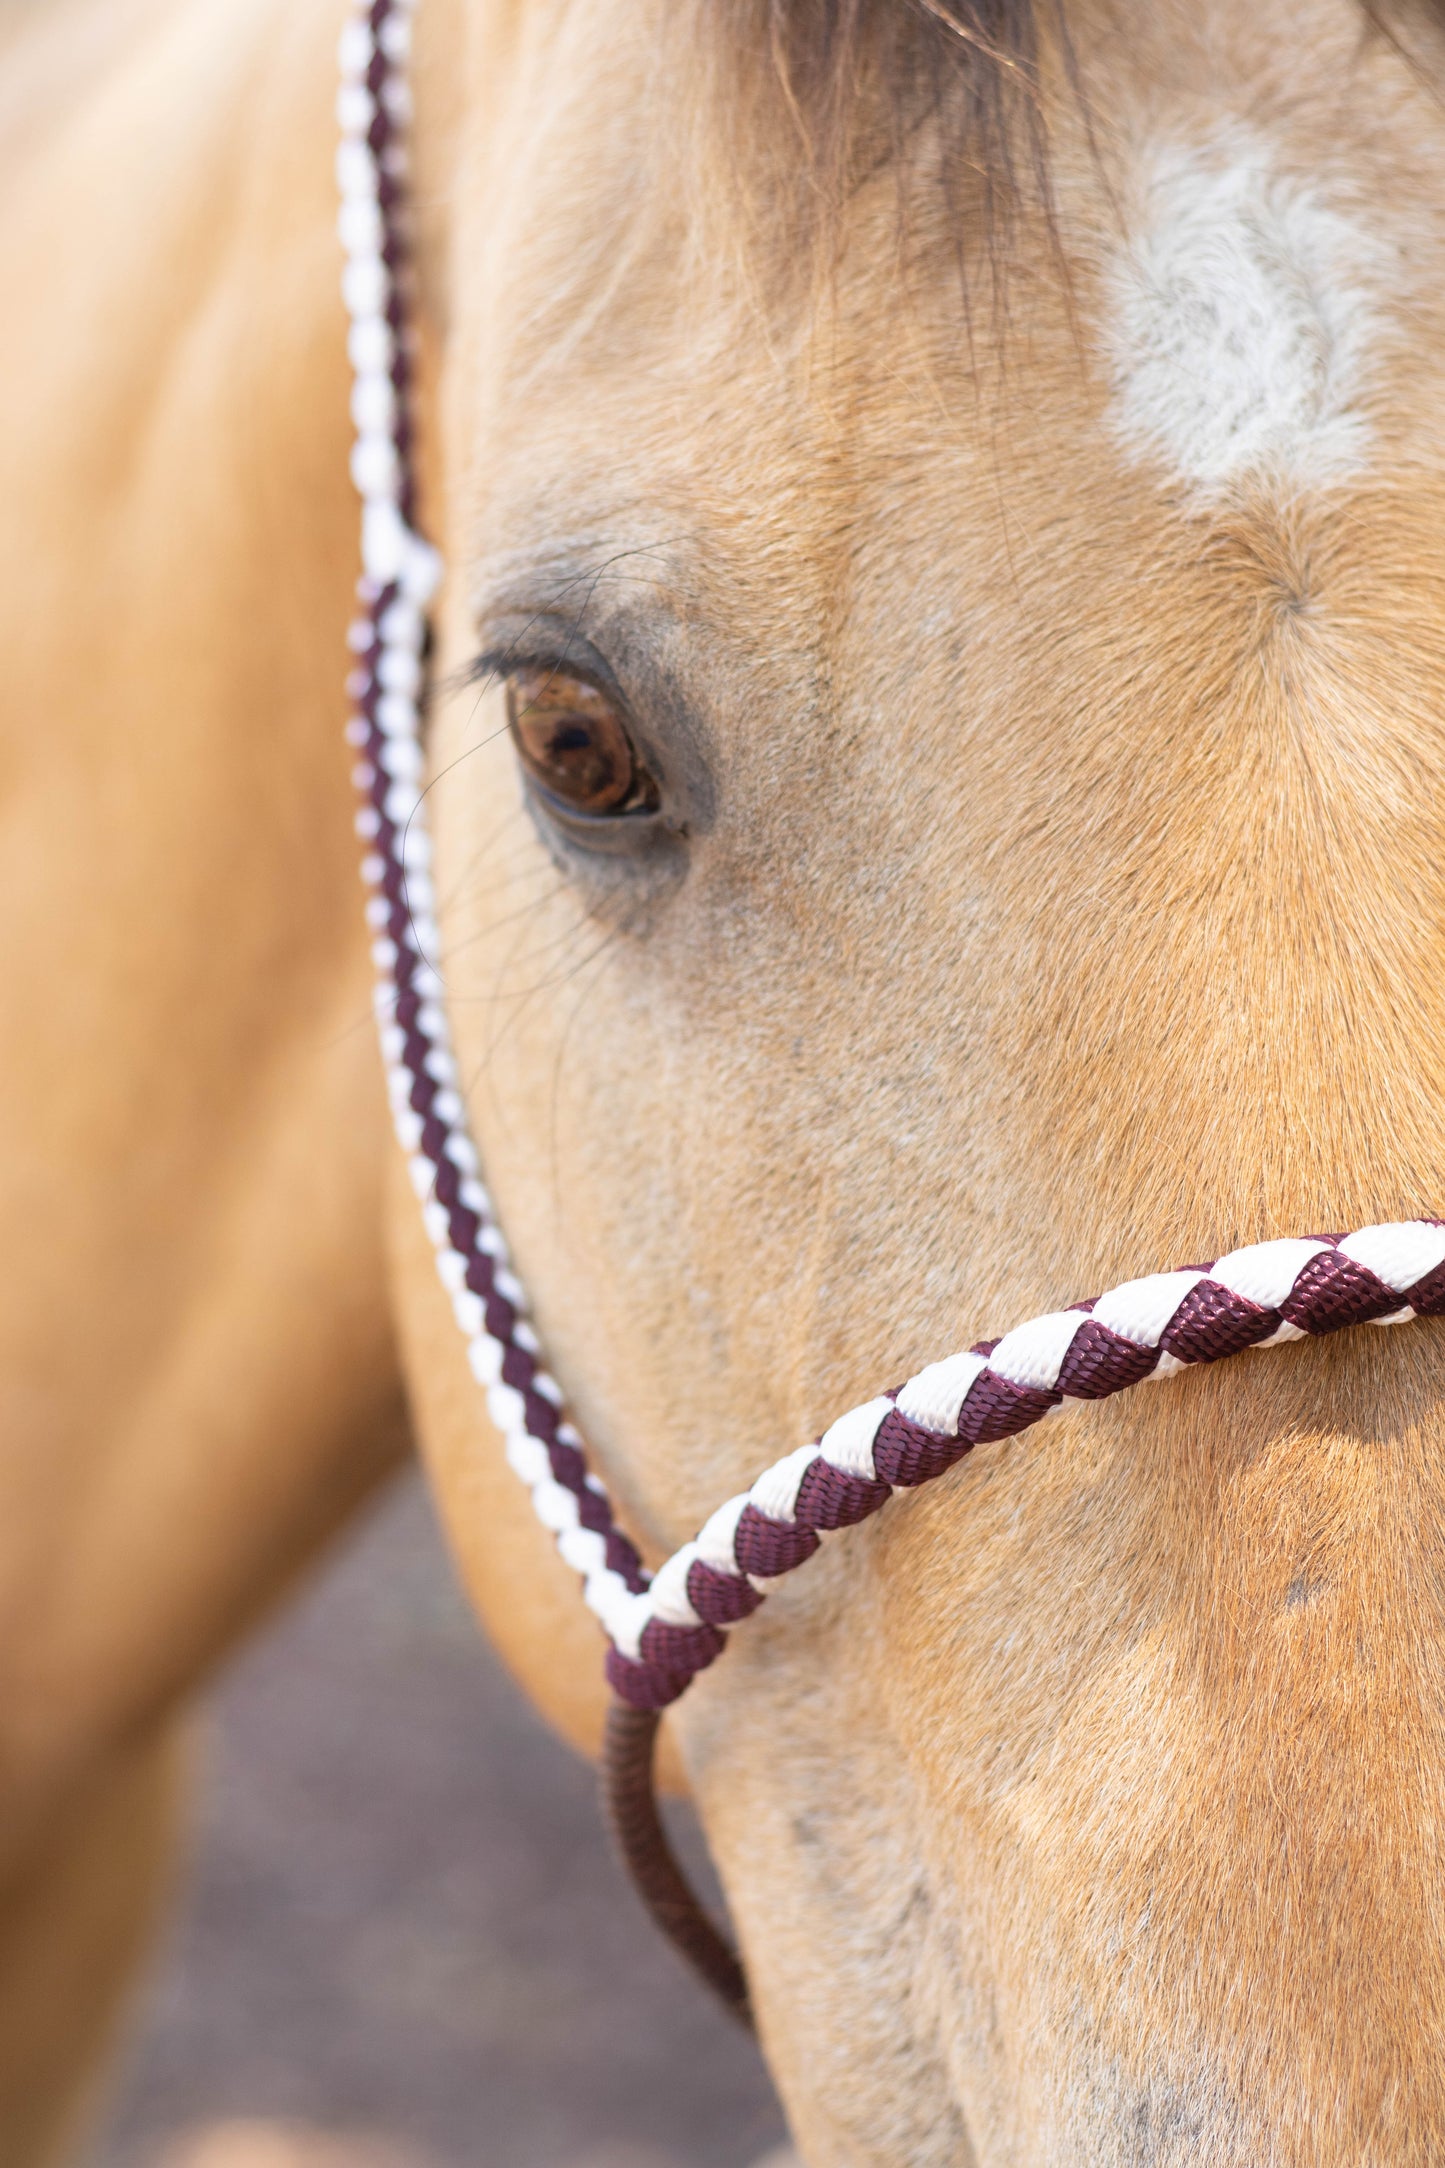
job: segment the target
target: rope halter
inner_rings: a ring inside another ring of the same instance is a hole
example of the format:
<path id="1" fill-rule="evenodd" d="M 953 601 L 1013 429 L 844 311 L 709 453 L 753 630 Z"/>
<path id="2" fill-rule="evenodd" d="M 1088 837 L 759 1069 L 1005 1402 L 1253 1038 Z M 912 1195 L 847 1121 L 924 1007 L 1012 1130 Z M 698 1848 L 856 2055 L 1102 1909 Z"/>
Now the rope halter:
<path id="1" fill-rule="evenodd" d="M 940 1477 L 976 1445 L 1022 1432 L 1070 1399 L 1095 1400 L 1197 1364 L 1363 1323 L 1386 1325 L 1445 1312 L 1445 1222 L 1421 1219 L 1247 1246 L 1201 1267 L 1151 1274 L 977 1344 L 840 1416 L 818 1440 L 783 1456 L 650 1576 L 620 1526 L 543 1356 L 470 1140 L 438 974 L 428 959 L 440 953 L 422 779 L 428 607 L 441 578 L 441 560 L 417 529 L 405 206 L 412 0 L 377 0 L 354 11 L 341 36 L 337 168 L 356 438 L 350 466 L 363 505 L 360 612 L 352 628 L 351 722 L 381 1046 L 395 1125 L 475 1376 L 513 1466 L 607 1635 L 606 1674 L 620 1705 L 608 1736 L 607 1773 L 614 1828 L 655 1917 L 736 2008 L 746 2004 L 740 1967 L 696 1906 L 668 1854 L 650 1787 L 656 1713 L 677 1699 L 778 1580 L 816 1553 L 824 1536 L 872 1516 L 894 1494 Z"/>

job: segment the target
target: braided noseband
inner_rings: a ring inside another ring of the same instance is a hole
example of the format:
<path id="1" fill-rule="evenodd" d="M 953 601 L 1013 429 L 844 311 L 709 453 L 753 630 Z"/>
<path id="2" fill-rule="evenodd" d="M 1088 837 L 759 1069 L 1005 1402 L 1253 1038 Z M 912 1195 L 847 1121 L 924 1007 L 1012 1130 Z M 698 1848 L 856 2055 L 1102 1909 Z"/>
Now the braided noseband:
<path id="1" fill-rule="evenodd" d="M 355 426 L 352 474 L 363 502 L 361 613 L 351 631 L 354 747 L 381 1041 L 394 1120 L 469 1357 L 507 1454 L 608 1636 L 606 1671 L 616 1697 L 603 1763 L 610 1817 L 631 1871 L 660 1926 L 737 2011 L 746 2012 L 746 1991 L 738 1961 L 697 1906 L 669 1852 L 652 1793 L 652 1760 L 658 1716 L 722 1650 L 728 1630 L 758 1607 L 773 1582 L 814 1554 L 825 1534 L 868 1518 L 894 1494 L 942 1475 L 975 1445 L 1020 1433 L 1069 1399 L 1091 1400 L 1244 1350 L 1354 1326 L 1445 1314 L 1445 1222 L 1424 1219 L 1252 1245 L 1199 1267 L 1140 1278 L 950 1357 L 842 1416 L 815 1442 L 784 1456 L 650 1577 L 618 1523 L 542 1357 L 471 1143 L 433 957 L 440 953 L 422 789 L 428 606 L 440 578 L 440 560 L 416 529 L 404 204 L 409 94 L 405 72 L 414 0 L 377 0 L 355 12 L 342 33 L 338 168 Z"/>

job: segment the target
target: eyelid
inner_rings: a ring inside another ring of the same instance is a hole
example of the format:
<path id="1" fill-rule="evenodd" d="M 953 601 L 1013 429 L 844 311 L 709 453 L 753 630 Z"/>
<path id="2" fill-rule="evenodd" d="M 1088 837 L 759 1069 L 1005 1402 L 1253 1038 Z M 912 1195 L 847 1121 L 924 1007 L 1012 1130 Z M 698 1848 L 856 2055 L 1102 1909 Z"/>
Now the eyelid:
<path id="1" fill-rule="evenodd" d="M 589 646 L 581 655 L 573 651 L 570 643 L 560 648 L 540 641 L 530 644 L 522 640 L 482 650 L 467 669 L 467 682 L 501 684 L 514 672 L 525 670 L 548 671 L 581 679 L 617 705 L 624 714 L 629 713 L 627 701 L 606 666 Z"/>

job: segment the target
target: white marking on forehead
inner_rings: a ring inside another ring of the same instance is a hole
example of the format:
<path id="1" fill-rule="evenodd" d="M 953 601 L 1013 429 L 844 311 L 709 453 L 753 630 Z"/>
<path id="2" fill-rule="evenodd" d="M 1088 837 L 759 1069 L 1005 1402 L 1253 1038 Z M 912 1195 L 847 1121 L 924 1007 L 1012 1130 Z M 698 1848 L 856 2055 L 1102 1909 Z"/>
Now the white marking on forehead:
<path id="1" fill-rule="evenodd" d="M 1339 481 L 1366 464 L 1372 433 L 1363 405 L 1373 358 L 1389 331 L 1378 300 L 1390 251 L 1314 186 L 1279 172 L 1263 139 L 1232 126 L 1204 142 L 1163 144 L 1150 152 L 1138 175 L 1134 232 L 1112 268 L 1110 341 L 1115 387 L 1111 426 L 1133 460 L 1166 463 L 1206 495 L 1248 476 L 1296 487 Z"/>

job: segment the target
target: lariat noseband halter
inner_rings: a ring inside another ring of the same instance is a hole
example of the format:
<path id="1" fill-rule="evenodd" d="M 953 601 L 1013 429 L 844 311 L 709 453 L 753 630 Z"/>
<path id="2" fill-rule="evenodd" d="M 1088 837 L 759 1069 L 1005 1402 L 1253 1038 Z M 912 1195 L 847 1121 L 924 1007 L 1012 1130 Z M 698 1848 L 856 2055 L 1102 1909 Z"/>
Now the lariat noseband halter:
<path id="1" fill-rule="evenodd" d="M 1445 1222 L 1422 1219 L 1249 1246 L 1201 1267 L 1150 1275 L 955 1354 L 840 1417 L 820 1438 L 777 1461 L 651 1576 L 621 1528 L 542 1356 L 470 1139 L 442 997 L 430 842 L 422 796 L 428 606 L 440 581 L 441 560 L 416 529 L 405 203 L 412 0 L 378 0 L 354 13 L 342 32 L 338 170 L 356 436 L 351 472 L 363 502 L 361 613 L 352 630 L 351 724 L 381 1043 L 395 1125 L 476 1378 L 508 1456 L 607 1634 L 606 1674 L 615 1695 L 603 1756 L 608 1814 L 633 1877 L 662 1929 L 738 2013 L 747 2015 L 746 1987 L 739 1961 L 697 1904 L 673 1859 L 655 1805 L 652 1765 L 659 1715 L 722 1650 L 728 1631 L 760 1606 L 772 1584 L 816 1552 L 824 1535 L 870 1517 L 894 1494 L 941 1476 L 975 1445 L 1020 1433 L 1069 1399 L 1091 1400 L 1239 1352 L 1354 1326 L 1445 1314 Z"/>

